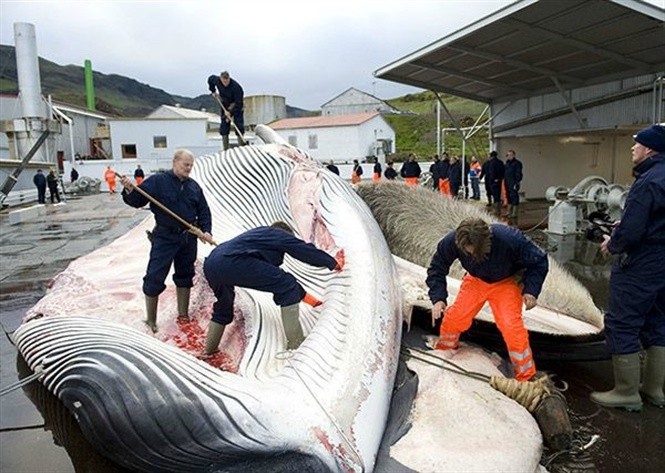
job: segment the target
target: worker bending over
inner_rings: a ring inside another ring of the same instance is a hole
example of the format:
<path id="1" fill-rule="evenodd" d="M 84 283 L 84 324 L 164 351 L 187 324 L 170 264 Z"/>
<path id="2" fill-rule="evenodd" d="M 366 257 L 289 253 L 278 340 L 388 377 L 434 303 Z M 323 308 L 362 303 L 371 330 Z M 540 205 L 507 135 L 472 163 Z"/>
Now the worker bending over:
<path id="1" fill-rule="evenodd" d="M 341 249 L 335 257 L 296 237 L 291 227 L 284 222 L 278 221 L 269 226 L 257 227 L 217 246 L 204 261 L 204 273 L 217 299 L 213 307 L 212 319 L 208 331 L 206 343 L 206 354 L 211 354 L 217 350 L 226 325 L 233 321 L 233 310 L 236 286 L 272 293 L 274 302 L 281 307 L 281 312 L 287 343 L 287 349 L 296 349 L 305 338 L 299 321 L 299 302 L 304 302 L 314 307 L 321 306 L 321 302 L 306 292 L 293 275 L 279 268 L 286 253 L 298 260 L 316 267 L 324 267 L 340 272 L 344 264 L 344 253 Z"/>
<path id="2" fill-rule="evenodd" d="M 483 219 L 469 218 L 462 221 L 455 231 L 451 232 L 440 241 L 428 269 L 426 282 L 429 288 L 429 295 L 433 304 L 432 324 L 444 314 L 440 329 L 440 336 L 435 349 L 447 350 L 457 348 L 461 333 L 470 327 L 473 319 L 488 301 L 496 322 L 506 344 L 510 359 L 514 367 L 516 380 L 527 381 L 537 373 L 529 342 L 528 334 L 522 319 L 522 304 L 528 310 L 534 307 L 548 271 L 548 259 L 545 253 L 516 229 L 499 224 L 488 225 Z M 447 306 L 448 295 L 446 279 L 451 265 L 457 258 L 468 273 L 464 277 L 458 294 L 453 305 Z"/>

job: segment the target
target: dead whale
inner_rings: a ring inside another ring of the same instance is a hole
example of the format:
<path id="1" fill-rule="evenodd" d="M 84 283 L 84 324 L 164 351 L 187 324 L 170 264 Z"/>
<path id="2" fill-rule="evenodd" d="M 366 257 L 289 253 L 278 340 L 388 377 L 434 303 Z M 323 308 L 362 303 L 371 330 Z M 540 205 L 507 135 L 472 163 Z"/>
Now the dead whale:
<path id="1" fill-rule="evenodd" d="M 213 214 L 213 234 L 219 242 L 250 228 L 277 220 L 289 221 L 302 238 L 328 251 L 345 248 L 346 268 L 338 275 L 286 258 L 285 265 L 311 293 L 325 302 L 320 308 L 301 307 L 301 322 L 308 337 L 295 352 L 281 356 L 285 341 L 278 309 L 267 294 L 238 289 L 234 322 L 222 340 L 218 370 L 198 358 L 213 301 L 198 264 L 190 322 L 184 326 L 176 322 L 174 290 L 168 289 L 160 302 L 159 333 L 152 337 L 142 325 L 141 279 L 148 254 L 144 231 L 152 225 L 149 220 L 106 247 L 77 260 L 55 278 L 47 295 L 32 308 L 13 338 L 30 368 L 41 372 L 40 382 L 58 397 L 75 416 L 86 438 L 105 456 L 133 471 L 212 471 L 251 458 L 275 458 L 289 451 L 316 458 L 317 467 L 333 471 L 372 471 L 386 421 L 398 356 L 401 331 L 401 299 L 395 265 L 379 229 L 367 207 L 347 184 L 292 147 L 275 143 L 263 146 L 248 146 L 197 159 L 193 176 L 202 185 Z M 200 247 L 201 258 L 211 248 Z M 270 129 L 263 132 L 272 141 Z"/>

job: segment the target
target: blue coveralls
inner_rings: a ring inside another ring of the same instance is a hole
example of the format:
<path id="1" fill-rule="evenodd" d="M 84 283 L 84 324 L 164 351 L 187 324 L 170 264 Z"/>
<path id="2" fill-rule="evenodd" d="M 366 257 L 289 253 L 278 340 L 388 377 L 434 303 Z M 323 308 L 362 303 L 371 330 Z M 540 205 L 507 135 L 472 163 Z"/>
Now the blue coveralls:
<path id="1" fill-rule="evenodd" d="M 489 189 L 494 205 L 500 204 L 502 200 L 501 194 L 505 171 L 505 167 L 503 162 L 499 158 L 495 157 L 496 158 L 489 159 L 486 163 L 487 167 L 487 171 L 485 175 L 486 184 L 489 180 Z"/>
<path id="2" fill-rule="evenodd" d="M 610 353 L 614 355 L 634 353 L 640 351 L 640 343 L 646 349 L 652 346 L 665 347 L 665 152 L 646 159 L 634 168 L 635 180 L 629 191 L 619 225 L 612 232 L 608 248 L 611 253 L 618 255 L 613 264 L 610 280 L 608 311 L 605 315 L 605 327 L 606 339 Z"/>
<path id="3" fill-rule="evenodd" d="M 174 267 L 173 281 L 177 287 L 192 288 L 195 271 L 194 266 L 197 254 L 197 237 L 191 233 L 179 222 L 135 190 L 129 193 L 124 188 L 122 194 L 123 199 L 128 205 L 139 208 L 150 202 L 150 208 L 154 215 L 156 225 L 152 233 L 152 243 L 149 262 L 143 284 L 143 291 L 146 296 L 155 297 L 162 293 L 166 287 L 164 283 L 172 262 Z M 139 187 L 166 207 L 189 223 L 196 226 L 205 233 L 211 233 L 211 213 L 201 187 L 191 177 L 182 181 L 171 171 L 155 174 L 147 178 Z"/>
<path id="4" fill-rule="evenodd" d="M 223 105 L 230 113 L 236 126 L 239 130 L 241 134 L 244 134 L 244 116 L 243 112 L 244 100 L 244 92 L 240 84 L 231 78 L 228 86 L 226 88 L 222 83 L 220 77 L 216 75 L 211 75 L 208 79 L 208 86 L 211 93 L 218 92 L 221 101 Z M 222 110 L 221 114 L 220 135 L 229 135 L 231 127 Z M 232 108 L 229 107 L 233 104 Z"/>
<path id="5" fill-rule="evenodd" d="M 505 165 L 505 177 L 504 175 L 508 204 L 511 205 L 519 205 L 519 194 L 520 184 L 523 178 L 523 165 L 517 158 L 506 160 Z"/>
<path id="6" fill-rule="evenodd" d="M 37 172 L 33 178 L 33 182 L 37 188 L 38 192 L 38 204 L 45 204 L 45 198 L 47 182 L 46 183 L 46 178 L 42 172 Z"/>
<path id="7" fill-rule="evenodd" d="M 306 293 L 295 277 L 279 268 L 286 254 L 313 266 L 334 269 L 337 265 L 337 261 L 323 250 L 317 249 L 312 243 L 306 243 L 282 229 L 274 227 L 257 227 L 217 246 L 204 261 L 204 274 L 217 299 L 213 307 L 212 320 L 220 324 L 228 324 L 233 320 L 234 286 L 238 286 L 272 293 L 274 302 L 280 306 L 292 305 L 301 301 Z"/>

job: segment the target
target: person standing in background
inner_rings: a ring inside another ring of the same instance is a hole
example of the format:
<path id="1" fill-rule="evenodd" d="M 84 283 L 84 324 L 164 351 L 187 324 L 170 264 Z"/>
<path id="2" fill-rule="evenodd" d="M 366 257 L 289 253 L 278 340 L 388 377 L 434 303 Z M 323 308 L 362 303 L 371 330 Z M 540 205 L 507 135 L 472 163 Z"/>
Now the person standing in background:
<path id="1" fill-rule="evenodd" d="M 362 167 L 357 159 L 353 159 L 353 168 L 351 174 L 351 183 L 354 184 L 361 182 L 363 171 Z"/>
<path id="2" fill-rule="evenodd" d="M 335 165 L 333 160 L 330 160 L 326 168 L 333 173 L 339 176 L 340 174 L 339 168 Z"/>
<path id="3" fill-rule="evenodd" d="M 521 182 L 523 178 L 523 165 L 516 157 L 515 151 L 511 149 L 506 153 L 505 172 L 505 185 L 509 210 L 506 216 L 510 218 L 517 218 L 518 214 L 519 198 L 519 193 Z"/>
<path id="4" fill-rule="evenodd" d="M 394 169 L 394 163 L 390 160 L 387 164 L 386 170 L 384 172 L 384 177 L 388 180 L 392 181 L 393 180 L 397 177 L 397 173 Z"/>
<path id="5" fill-rule="evenodd" d="M 417 186 L 421 173 L 421 169 L 417 161 L 414 153 L 410 153 L 408 156 L 408 161 L 404 163 L 400 170 L 400 174 L 404 179 L 407 185 Z"/>
<path id="6" fill-rule="evenodd" d="M 471 182 L 472 192 L 472 200 L 480 200 L 480 181 L 479 177 L 481 173 L 481 166 L 475 156 L 472 156 L 471 160 L 471 164 L 469 170 L 469 177 Z"/>
<path id="7" fill-rule="evenodd" d="M 44 175 L 42 170 L 38 169 L 36 174 L 34 175 L 33 180 L 34 185 L 37 187 L 38 195 L 38 204 L 45 204 L 45 199 L 47 183 L 46 177 Z"/>
<path id="8" fill-rule="evenodd" d="M 58 179 L 53 169 L 51 169 L 46 179 L 50 194 L 51 203 L 55 203 L 55 198 L 59 202 L 61 201 L 58 188 Z"/>
<path id="9" fill-rule="evenodd" d="M 373 160 L 374 164 L 373 171 L 373 182 L 378 182 L 381 180 L 381 176 L 382 168 L 377 157 L 374 157 Z"/>
<path id="10" fill-rule="evenodd" d="M 134 172 L 134 178 L 137 185 L 141 185 L 145 177 L 144 172 L 141 167 L 141 165 L 137 165 L 137 167 L 135 171 Z"/>
<path id="11" fill-rule="evenodd" d="M 107 166 L 107 167 L 104 173 L 104 178 L 107 183 L 109 190 L 110 195 L 115 193 L 116 179 L 115 173 L 111 166 Z"/>

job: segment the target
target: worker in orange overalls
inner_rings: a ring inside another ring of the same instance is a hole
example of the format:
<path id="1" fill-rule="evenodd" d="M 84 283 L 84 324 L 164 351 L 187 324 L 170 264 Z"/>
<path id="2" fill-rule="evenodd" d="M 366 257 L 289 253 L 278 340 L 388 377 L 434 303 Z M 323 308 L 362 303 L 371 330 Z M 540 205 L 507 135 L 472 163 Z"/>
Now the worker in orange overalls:
<path id="1" fill-rule="evenodd" d="M 136 184 L 137 185 L 141 185 L 145 177 L 144 171 L 142 170 L 141 165 L 137 165 L 137 167 L 135 171 L 134 172 L 134 177 Z"/>
<path id="2" fill-rule="evenodd" d="M 548 270 L 548 259 L 546 253 L 524 236 L 520 231 L 506 225 L 498 224 L 490 225 L 480 218 L 467 218 L 460 223 L 456 230 L 445 236 L 439 243 L 428 269 L 426 282 L 429 288 L 429 296 L 433 304 L 432 315 L 432 324 L 443 315 L 443 320 L 440 327 L 440 336 L 435 349 L 446 350 L 457 349 L 460 335 L 470 327 L 473 319 L 488 301 L 497 325 L 505 341 L 517 381 L 528 381 L 537 373 L 529 342 L 528 334 L 522 319 L 522 304 L 527 311 L 535 306 Z M 467 273 L 464 277 L 455 302 L 448 307 L 446 301 L 448 296 L 446 279 L 451 265 L 458 259 Z M 514 279 L 517 274 L 521 275 L 519 283 Z"/>
<path id="3" fill-rule="evenodd" d="M 353 159 L 353 168 L 351 174 L 351 180 L 352 184 L 355 184 L 361 182 L 363 171 L 362 167 L 357 159 Z"/>
<path id="4" fill-rule="evenodd" d="M 372 158 L 374 162 L 373 173 L 373 182 L 377 182 L 381 181 L 381 176 L 382 168 L 377 157 Z"/>
<path id="5" fill-rule="evenodd" d="M 107 183 L 109 189 L 109 193 L 114 194 L 115 192 L 115 173 L 113 169 L 109 166 L 108 165 L 104 173 L 104 178 Z"/>
<path id="6" fill-rule="evenodd" d="M 404 163 L 400 170 L 400 174 L 404 179 L 407 185 L 416 186 L 418 185 L 420 174 L 421 176 L 421 169 L 418 163 L 414 154 L 410 153 L 408 157 L 408 161 Z"/>

